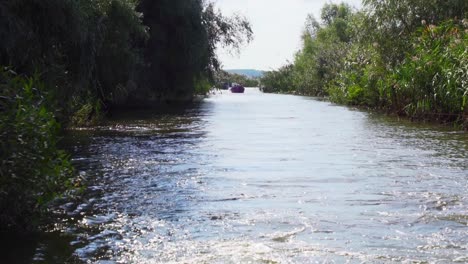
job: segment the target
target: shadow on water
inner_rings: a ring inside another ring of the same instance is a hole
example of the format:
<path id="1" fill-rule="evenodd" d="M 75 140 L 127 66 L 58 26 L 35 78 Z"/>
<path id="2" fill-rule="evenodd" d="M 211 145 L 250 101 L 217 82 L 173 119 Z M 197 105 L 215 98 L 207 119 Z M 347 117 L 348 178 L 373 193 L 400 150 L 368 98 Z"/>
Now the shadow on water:
<path id="1" fill-rule="evenodd" d="M 39 236 L 35 237 L 31 236 L 25 237 L 18 237 L 18 235 L 12 234 L 2 234 L 0 241 L 0 246 L 2 254 L 2 262 L 9 263 L 31 263 L 36 249 L 39 241 Z"/>
<path id="2" fill-rule="evenodd" d="M 70 242 L 74 239 L 73 236 L 68 236 L 59 231 L 54 232 L 50 232 L 31 234 L 26 237 L 15 235 L 17 234 L 2 234 L 2 238 L 0 239 L 1 255 L 1 263 L 15 263 L 19 264 L 38 263 L 81 263 L 81 261 L 73 255 L 74 251 L 74 247 L 70 247 Z"/>

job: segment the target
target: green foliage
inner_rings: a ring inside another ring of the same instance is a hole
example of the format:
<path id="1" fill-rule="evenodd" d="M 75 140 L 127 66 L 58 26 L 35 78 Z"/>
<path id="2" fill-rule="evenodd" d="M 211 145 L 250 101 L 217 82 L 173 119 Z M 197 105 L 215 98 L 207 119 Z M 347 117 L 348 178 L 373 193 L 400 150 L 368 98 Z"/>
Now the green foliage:
<path id="1" fill-rule="evenodd" d="M 303 35 L 303 47 L 296 55 L 294 63 L 289 71 L 282 70 L 275 73 L 270 73 L 266 82 L 282 88 L 272 89 L 265 89 L 265 91 L 275 91 L 290 87 L 296 92 L 302 94 L 328 96 L 332 102 L 380 109 L 417 119 L 426 119 L 444 121 L 466 122 L 467 111 L 468 53 L 467 49 L 468 19 L 468 5 L 466 1 L 418 0 L 364 0 L 364 12 L 359 11 L 353 12 L 347 5 L 326 4 L 322 10 L 322 25 L 310 15 L 306 22 L 306 30 Z M 285 85 L 285 80 L 292 81 Z"/>
<path id="2" fill-rule="evenodd" d="M 460 118 L 462 114 L 467 112 L 468 108 L 466 103 L 468 98 L 468 34 L 461 25 L 456 25 L 452 20 L 437 26 L 431 25 L 424 27 L 417 32 L 413 42 L 413 47 L 407 54 L 403 63 L 395 69 L 393 75 L 397 88 L 397 98 L 399 106 L 403 108 L 407 115 L 420 118 L 431 117 L 438 119 L 449 120 Z"/>
<path id="3" fill-rule="evenodd" d="M 74 112 L 70 119 L 72 126 L 84 127 L 91 126 L 99 124 L 102 120 L 104 118 L 101 103 L 98 101 L 90 101 L 85 104 L 80 103 L 78 110 Z"/>
<path id="4" fill-rule="evenodd" d="M 239 17 L 227 18 L 215 11 L 214 6 L 210 3 L 206 5 L 200 0 L 164 0 L 160 1 L 142 0 L 138 8 L 143 14 L 143 22 L 150 30 L 150 36 L 145 49 L 146 67 L 146 77 L 141 84 L 156 97 L 165 100 L 189 100 L 195 91 L 197 81 L 206 79 L 213 81 L 214 72 L 218 70 L 220 65 L 217 59 L 215 51 L 218 44 L 237 48 L 244 40 L 250 41 L 252 33 L 249 23 L 244 19 Z"/>
<path id="5" fill-rule="evenodd" d="M 239 15 L 234 15 L 230 17 L 227 17 L 221 14 L 220 11 L 215 11 L 215 5 L 211 2 L 199 1 L 205 6 L 202 14 L 203 22 L 207 37 L 207 54 L 210 62 L 207 68 L 205 68 L 207 74 L 211 77 L 212 74 L 220 68 L 221 64 L 216 55 L 216 50 L 219 44 L 223 48 L 230 47 L 233 52 L 238 52 L 243 44 L 250 42 L 253 38 L 253 32 L 250 24 L 246 18 Z"/>
<path id="6" fill-rule="evenodd" d="M 279 68 L 277 71 L 272 71 L 266 72 L 260 81 L 261 83 L 261 88 L 263 92 L 276 93 L 292 93 L 296 91 L 296 87 L 294 85 L 293 76 L 294 66 L 291 64 Z"/>
<path id="7" fill-rule="evenodd" d="M 77 89 L 71 82 L 85 79 L 88 74 L 87 70 L 83 68 L 80 62 L 89 60 L 89 54 L 79 47 L 88 43 L 88 36 L 87 31 L 81 23 L 83 14 L 77 1 L 65 0 L 50 0 L 46 1 L 36 0 L 14 0 L 0 2 L 0 35 L 3 40 L 0 44 L 0 65 L 8 65 L 23 74 L 31 75 L 36 72 L 41 73 L 41 78 L 50 89 L 60 97 L 64 97 Z M 61 89 L 53 89 L 58 86 Z"/>
<path id="8" fill-rule="evenodd" d="M 464 0 L 362 0 L 367 12 L 367 21 L 364 29 L 367 33 L 365 37 L 368 42 L 376 42 L 379 44 L 378 49 L 383 61 L 393 67 L 403 60 L 406 52 L 411 47 L 412 35 L 422 24 L 438 24 L 446 20 L 466 17 L 468 14 L 468 2 Z"/>
<path id="9" fill-rule="evenodd" d="M 137 92 L 136 81 L 138 77 L 138 72 L 143 66 L 142 49 L 137 45 L 147 39 L 147 33 L 144 26 L 141 23 L 139 15 L 134 11 L 135 7 L 134 1 L 121 1 L 113 0 L 103 1 L 106 5 L 101 7 L 102 13 L 100 16 L 103 26 L 103 38 L 101 46 L 96 55 L 96 73 L 99 86 L 99 94 L 102 101 L 112 105 L 121 105 L 126 103 L 132 93 Z"/>
<path id="10" fill-rule="evenodd" d="M 331 100 L 340 103 L 383 108 L 418 119 L 436 119 L 446 121 L 462 121 L 463 116 L 467 111 L 467 102 L 468 91 L 467 87 L 468 73 L 467 67 L 468 53 L 467 33 L 462 23 L 456 24 L 451 20 L 438 26 L 432 25 L 422 27 L 413 34 L 412 46 L 405 54 L 403 61 L 395 67 L 387 68 L 377 49 L 378 45 L 370 46 L 365 50 L 360 44 L 346 58 L 346 66 L 336 81 L 335 85 L 330 86 Z"/>
<path id="11" fill-rule="evenodd" d="M 238 48 L 252 37 L 250 25 L 244 18 L 236 16 L 229 18 L 215 11 L 213 4 L 206 4 L 201 0 L 157 0 L 9 0 L 0 2 L 0 64 L 15 70 L 19 75 L 11 74 L 3 70 L 0 73 L 0 141 L 1 147 L 0 188 L 0 219 L 1 229 L 26 227 L 45 204 L 62 191 L 69 181 L 67 177 L 71 169 L 65 154 L 56 148 L 59 126 L 56 119 L 62 123 L 82 126 L 95 124 L 109 109 L 131 105 L 139 107 L 150 106 L 165 100 L 190 100 L 194 93 L 206 93 L 213 82 L 213 73 L 220 68 L 215 52 L 218 44 Z M 31 76 L 37 73 L 35 78 L 23 78 L 17 76 Z"/>
<path id="12" fill-rule="evenodd" d="M 37 77 L 31 78 L 23 78 L 2 69 L 0 73 L 0 158 L 0 231 L 26 230 L 34 226 L 38 216 L 45 207 L 53 198 L 62 193 L 65 188 L 69 186 L 72 169 L 68 159 L 65 153 L 57 149 L 57 137 L 59 130 L 59 125 L 55 119 L 53 113 L 48 109 L 43 86 L 38 82 Z"/>
<path id="13" fill-rule="evenodd" d="M 194 82 L 195 87 L 194 88 L 194 94 L 199 95 L 205 95 L 208 93 L 212 86 L 210 81 L 206 78 L 202 77 L 203 78 L 196 79 Z"/>
<path id="14" fill-rule="evenodd" d="M 309 16 L 306 22 L 306 29 L 303 34 L 302 39 L 302 49 L 296 54 L 294 64 L 281 69 L 275 73 L 271 73 L 262 79 L 262 83 L 266 83 L 267 91 L 271 90 L 271 86 L 282 91 L 287 91 L 293 89 L 296 93 L 317 96 L 324 96 L 328 95 L 327 85 L 334 80 L 343 68 L 344 58 L 349 47 L 351 39 L 351 34 L 350 25 L 353 14 L 350 7 L 344 4 L 326 4 L 322 10 L 322 26 L 317 22 L 313 16 Z M 292 76 L 285 76 L 290 73 Z"/>
<path id="15" fill-rule="evenodd" d="M 296 55 L 294 63 L 288 70 L 283 69 L 269 74 L 262 81 L 277 89 L 265 89 L 265 91 L 284 91 L 286 86 L 293 90 L 286 91 L 314 95 L 329 95 L 331 100 L 338 103 L 378 108 L 419 119 L 466 122 L 467 108 L 467 60 L 468 56 L 466 39 L 468 22 L 450 18 L 467 16 L 467 6 L 465 1 L 416 1 L 370 0 L 365 2 L 366 12 L 352 12 L 343 5 L 326 4 L 322 11 L 322 25 L 309 15 L 303 37 L 303 47 Z"/>
<path id="16" fill-rule="evenodd" d="M 130 104 L 147 106 L 165 100 L 190 100 L 196 89 L 197 82 L 205 79 L 213 83 L 213 73 L 220 67 L 215 52 L 218 44 L 238 49 L 242 44 L 251 40 L 252 32 L 250 25 L 245 18 L 237 16 L 227 17 L 216 11 L 213 4 L 198 0 L 165 0 L 159 1 L 141 0 L 13 0 L 0 2 L 0 37 L 5 40 L 0 43 L 0 64 L 10 66 L 19 73 L 29 75 L 38 72 L 53 96 L 61 99 L 54 101 L 58 116 L 65 120 L 75 112 L 84 110 L 89 102 L 99 102 L 103 108 L 122 107 Z"/>
<path id="17" fill-rule="evenodd" d="M 344 67 L 340 72 L 333 82 L 328 84 L 330 100 L 338 103 L 354 105 L 360 105 L 374 108 L 386 105 L 385 83 L 387 72 L 377 51 L 374 46 L 363 46 L 355 43 L 348 52 L 345 58 Z"/>
<path id="18" fill-rule="evenodd" d="M 91 97 L 95 100 L 99 98 L 104 104 L 125 101 L 131 83 L 140 64 L 140 52 L 136 47 L 138 42 L 144 40 L 146 32 L 141 23 L 139 16 L 134 10 L 134 1 L 128 0 L 46 0 L 14 0 L 0 2 L 0 36 L 7 41 L 0 43 L 0 64 L 10 66 L 20 73 L 30 75 L 38 71 L 50 94 L 61 99 L 53 101 L 55 110 L 63 110 L 57 114 L 66 121 L 67 117 L 80 109 Z M 122 93 L 122 86 L 127 90 Z"/>

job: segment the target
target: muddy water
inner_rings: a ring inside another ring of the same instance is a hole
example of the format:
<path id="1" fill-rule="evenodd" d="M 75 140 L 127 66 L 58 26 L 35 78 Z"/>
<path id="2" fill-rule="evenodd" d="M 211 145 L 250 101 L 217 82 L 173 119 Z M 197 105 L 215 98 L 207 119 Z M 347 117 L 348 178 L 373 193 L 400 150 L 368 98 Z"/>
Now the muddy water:
<path id="1" fill-rule="evenodd" d="M 392 262 L 433 263 L 468 262 L 468 137 L 467 133 L 426 125 L 417 125 L 304 97 L 264 94 L 255 89 L 247 89 L 245 94 L 218 94 L 190 108 L 166 113 L 135 113 L 112 120 L 108 125 L 91 130 L 74 131 L 68 139 L 76 167 L 89 184 L 83 200 L 66 204 L 61 207 L 68 215 L 57 224 L 54 234 L 61 233 L 59 241 L 56 235 L 38 242 L 31 262 L 166 263 L 384 263 Z"/>

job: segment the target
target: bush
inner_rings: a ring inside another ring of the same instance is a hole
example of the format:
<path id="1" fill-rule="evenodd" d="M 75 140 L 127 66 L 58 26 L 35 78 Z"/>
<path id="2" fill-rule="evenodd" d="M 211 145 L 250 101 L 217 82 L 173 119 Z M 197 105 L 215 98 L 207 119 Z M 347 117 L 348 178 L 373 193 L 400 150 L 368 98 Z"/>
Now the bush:
<path id="1" fill-rule="evenodd" d="M 281 68 L 276 71 L 272 71 L 266 72 L 260 81 L 263 92 L 272 93 L 290 93 L 296 91 L 293 80 L 293 75 L 294 69 L 292 63 Z"/>
<path id="2" fill-rule="evenodd" d="M 407 54 L 403 63 L 395 69 L 394 80 L 398 88 L 396 92 L 400 108 L 403 108 L 406 114 L 412 117 L 455 121 L 459 121 L 468 109 L 468 34 L 462 25 L 449 21 L 438 26 L 430 25 L 419 30 L 413 42 L 413 49 Z"/>
<path id="3" fill-rule="evenodd" d="M 0 203 L 0 231 L 25 231 L 34 227 L 46 206 L 53 198 L 62 193 L 65 188 L 70 186 L 70 177 L 72 170 L 68 157 L 64 152 L 57 149 L 57 137 L 59 130 L 59 125 L 56 121 L 53 114 L 47 108 L 46 96 L 42 93 L 43 88 L 37 78 L 27 78 L 16 76 L 13 72 L 2 69 L 0 73 Z"/>
<path id="4" fill-rule="evenodd" d="M 364 46 L 357 44 L 351 48 L 346 58 L 343 69 L 332 82 L 328 86 L 331 101 L 338 103 L 352 105 L 359 105 L 374 108 L 384 106 L 388 104 L 387 97 L 388 99 L 386 81 L 388 73 L 383 65 L 381 58 L 373 46 Z"/>
<path id="5" fill-rule="evenodd" d="M 378 44 L 366 47 L 360 44 L 348 54 L 344 68 L 336 79 L 329 87 L 330 99 L 335 102 L 352 105 L 358 105 L 376 108 L 383 108 L 413 118 L 455 122 L 462 122 L 468 111 L 468 38 L 466 21 L 459 23 L 452 21 L 444 22 L 438 26 L 432 25 L 421 27 L 414 35 L 412 42 L 412 48 L 407 51 L 402 62 L 391 68 L 386 67 L 378 50 Z"/>

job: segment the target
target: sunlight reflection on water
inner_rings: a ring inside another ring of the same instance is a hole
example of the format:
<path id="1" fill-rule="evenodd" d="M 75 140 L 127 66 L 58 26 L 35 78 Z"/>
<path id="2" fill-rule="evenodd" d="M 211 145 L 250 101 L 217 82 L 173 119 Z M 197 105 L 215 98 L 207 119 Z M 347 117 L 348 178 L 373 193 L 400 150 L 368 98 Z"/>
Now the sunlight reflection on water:
<path id="1" fill-rule="evenodd" d="M 69 232 L 77 238 L 70 243 L 80 260 L 107 263 L 252 263 L 405 262 L 468 262 L 468 178 L 468 134 L 431 126 L 410 124 L 385 117 L 334 105 L 305 97 L 264 94 L 255 89 L 247 89 L 245 94 L 220 93 L 191 108 L 171 114 L 146 113 L 144 117 L 119 119 L 92 130 L 74 131 L 71 139 L 76 165 L 92 182 L 83 210 L 75 212 L 79 227 Z M 71 204 L 68 210 L 72 212 L 80 205 Z"/>

